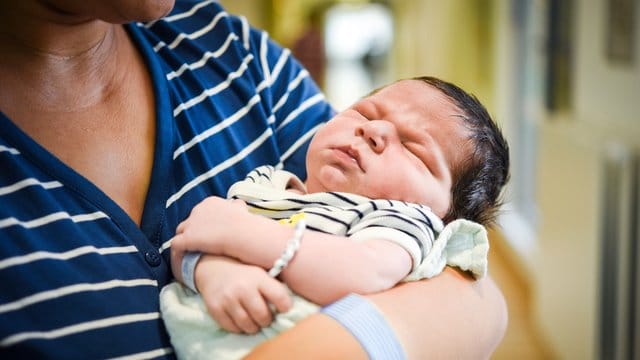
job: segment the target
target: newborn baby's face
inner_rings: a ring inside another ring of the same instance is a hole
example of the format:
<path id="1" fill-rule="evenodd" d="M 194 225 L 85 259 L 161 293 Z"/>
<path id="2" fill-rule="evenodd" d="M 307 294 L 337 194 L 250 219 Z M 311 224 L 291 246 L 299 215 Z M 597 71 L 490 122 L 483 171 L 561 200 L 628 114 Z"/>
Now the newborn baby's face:
<path id="1" fill-rule="evenodd" d="M 356 103 L 350 108 L 340 113 L 320 129 L 311 142 L 307 156 L 307 192 L 332 191 L 356 193 L 370 198 L 402 200 L 427 205 L 439 216 L 445 216 L 451 201 L 452 176 L 449 166 L 460 159 L 465 147 L 468 132 L 462 125 L 462 120 L 458 117 L 461 112 L 448 98 L 435 88 L 416 80 L 405 80 L 393 84 Z"/>

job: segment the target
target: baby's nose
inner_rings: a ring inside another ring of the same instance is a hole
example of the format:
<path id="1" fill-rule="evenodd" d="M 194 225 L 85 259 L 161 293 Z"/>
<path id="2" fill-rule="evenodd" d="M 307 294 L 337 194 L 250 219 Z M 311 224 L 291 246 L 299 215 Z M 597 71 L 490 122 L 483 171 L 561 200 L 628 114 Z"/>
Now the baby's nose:
<path id="1" fill-rule="evenodd" d="M 372 149 L 374 152 L 379 153 L 383 152 L 387 145 L 390 132 L 391 128 L 385 121 L 376 120 L 372 120 L 365 123 L 359 126 L 356 130 L 356 135 L 362 137 Z"/>

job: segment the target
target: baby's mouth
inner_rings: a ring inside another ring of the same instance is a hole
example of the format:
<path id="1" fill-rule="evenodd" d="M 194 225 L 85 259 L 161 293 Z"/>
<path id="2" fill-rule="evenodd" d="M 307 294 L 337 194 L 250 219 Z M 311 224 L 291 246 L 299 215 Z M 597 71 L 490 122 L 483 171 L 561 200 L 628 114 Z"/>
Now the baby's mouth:
<path id="1" fill-rule="evenodd" d="M 361 171 L 365 172 L 364 168 L 362 166 L 359 153 L 357 150 L 350 146 L 342 146 L 344 147 L 339 147 L 335 149 L 342 152 L 352 159 L 353 162 L 359 167 Z"/>

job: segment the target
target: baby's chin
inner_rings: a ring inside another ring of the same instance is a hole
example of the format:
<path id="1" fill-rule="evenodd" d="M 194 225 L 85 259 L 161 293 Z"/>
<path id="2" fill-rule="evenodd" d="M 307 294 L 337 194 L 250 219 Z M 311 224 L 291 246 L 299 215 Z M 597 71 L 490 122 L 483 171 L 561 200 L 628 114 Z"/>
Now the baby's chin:
<path id="1" fill-rule="evenodd" d="M 356 193 L 358 187 L 353 185 L 353 181 L 342 169 L 332 166 L 323 166 L 315 177 L 309 177 L 306 183 L 307 191 L 308 193 L 321 192 L 325 192 L 329 191 L 334 192 L 343 192 Z"/>

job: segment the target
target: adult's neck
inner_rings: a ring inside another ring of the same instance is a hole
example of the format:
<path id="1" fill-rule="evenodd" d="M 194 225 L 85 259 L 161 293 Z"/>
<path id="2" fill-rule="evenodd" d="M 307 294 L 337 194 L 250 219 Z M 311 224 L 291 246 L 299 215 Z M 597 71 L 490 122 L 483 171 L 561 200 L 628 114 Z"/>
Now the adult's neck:
<path id="1" fill-rule="evenodd" d="M 128 39 L 121 26 L 64 12 L 37 1 L 3 1 L 0 5 L 0 51 L 3 55 L 0 59 L 0 79 L 6 80 L 5 84 L 24 86 L 23 90 L 30 91 L 34 101 L 32 105 L 46 107 L 55 111 L 55 107 L 64 107 L 68 110 L 86 108 L 103 100 L 118 83 L 115 79 L 123 76 L 123 69 L 118 67 L 123 45 Z"/>

